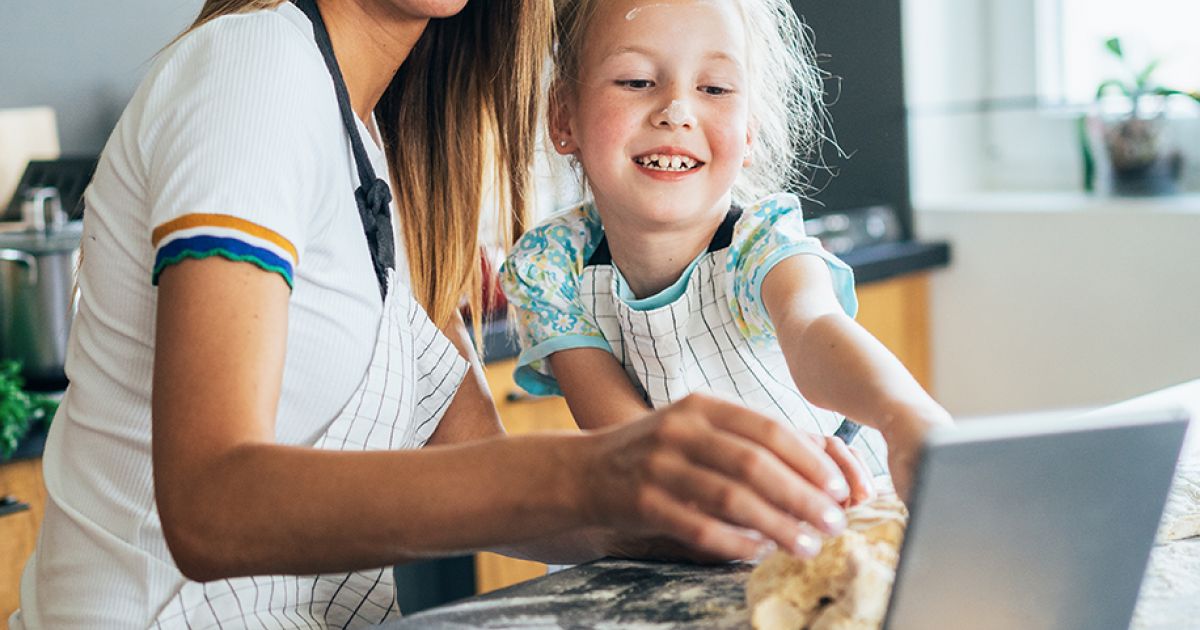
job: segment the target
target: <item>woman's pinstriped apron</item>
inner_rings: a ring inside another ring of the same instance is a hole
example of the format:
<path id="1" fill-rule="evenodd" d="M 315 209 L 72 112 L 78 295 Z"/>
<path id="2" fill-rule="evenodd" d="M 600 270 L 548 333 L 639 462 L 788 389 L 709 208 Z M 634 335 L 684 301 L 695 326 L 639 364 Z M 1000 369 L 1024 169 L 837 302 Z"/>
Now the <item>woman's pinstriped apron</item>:
<path id="1" fill-rule="evenodd" d="M 315 40 L 328 68 L 361 183 L 354 193 L 383 303 L 381 321 L 371 362 L 354 395 L 312 447 L 321 449 L 344 450 L 416 449 L 422 447 L 433 433 L 468 369 L 467 363 L 427 315 L 405 283 L 397 281 L 389 189 L 386 182 L 376 176 L 357 128 L 349 97 L 325 24 L 314 0 L 292 0 L 312 20 Z M 202 583 L 185 581 L 156 617 L 156 628 L 355 628 L 376 624 L 399 614 L 391 567 L 329 575 L 248 577 Z M 400 493 L 402 480 L 379 480 L 381 490 Z"/>
<path id="2" fill-rule="evenodd" d="M 442 334 L 404 284 L 395 282 L 395 271 L 389 270 L 389 285 L 371 365 L 349 402 L 312 447 L 337 450 L 417 449 L 424 445 L 436 428 L 469 368 L 452 343 Z M 375 624 L 399 615 L 391 566 L 364 571 L 310 576 L 267 576 L 238 578 L 204 583 L 186 582 L 158 614 L 154 627 L 199 630 L 210 628 L 357 628 Z M 402 480 L 379 480 L 380 489 L 402 493 Z"/>

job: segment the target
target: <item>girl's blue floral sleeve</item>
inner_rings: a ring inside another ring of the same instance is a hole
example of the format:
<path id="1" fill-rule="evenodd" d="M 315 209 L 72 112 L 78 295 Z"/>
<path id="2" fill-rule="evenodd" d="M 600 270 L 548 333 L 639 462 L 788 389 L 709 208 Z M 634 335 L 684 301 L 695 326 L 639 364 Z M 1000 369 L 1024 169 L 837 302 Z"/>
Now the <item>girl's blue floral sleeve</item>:
<path id="1" fill-rule="evenodd" d="M 518 242 L 500 272 L 502 287 L 516 317 L 516 327 L 522 350 L 514 377 L 518 385 L 534 395 L 562 395 L 561 391 L 546 359 L 555 352 L 571 348 L 594 347 L 611 352 L 611 348 L 590 314 L 582 307 L 578 291 L 580 275 L 587 258 L 599 238 L 589 224 L 587 209 L 576 209 L 556 216 L 546 223 L 526 233 Z"/>
<path id="2" fill-rule="evenodd" d="M 776 340 L 775 328 L 762 301 L 762 283 L 771 269 L 782 260 L 794 255 L 814 255 L 824 260 L 830 270 L 837 299 L 848 316 L 855 317 L 858 307 L 852 268 L 824 248 L 817 239 L 806 235 L 799 199 L 794 195 L 782 193 L 766 197 L 745 210 L 735 229 L 726 266 L 729 304 L 739 329 L 746 338 L 755 343 L 770 343 Z"/>

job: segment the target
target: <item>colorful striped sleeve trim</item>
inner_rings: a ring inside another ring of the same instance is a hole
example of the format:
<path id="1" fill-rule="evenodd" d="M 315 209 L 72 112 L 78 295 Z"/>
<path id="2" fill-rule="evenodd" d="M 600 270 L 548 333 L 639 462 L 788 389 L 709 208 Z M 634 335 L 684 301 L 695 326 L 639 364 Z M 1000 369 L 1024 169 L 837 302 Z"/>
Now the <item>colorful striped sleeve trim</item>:
<path id="1" fill-rule="evenodd" d="M 297 250 L 292 243 L 272 230 L 239 218 L 226 215 L 202 214 L 190 214 L 163 224 L 153 231 L 152 243 L 157 249 L 151 284 L 156 285 L 164 269 L 185 259 L 201 259 L 217 256 L 230 260 L 250 263 L 270 272 L 278 273 L 290 287 L 294 288 L 293 272 L 298 260 Z"/>

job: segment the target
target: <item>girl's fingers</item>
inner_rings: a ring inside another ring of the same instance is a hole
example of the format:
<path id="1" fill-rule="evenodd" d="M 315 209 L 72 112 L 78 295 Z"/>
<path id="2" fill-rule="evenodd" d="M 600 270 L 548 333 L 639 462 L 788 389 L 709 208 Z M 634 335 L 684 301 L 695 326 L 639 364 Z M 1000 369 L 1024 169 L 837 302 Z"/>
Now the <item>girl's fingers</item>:
<path id="1" fill-rule="evenodd" d="M 813 528 L 777 508 L 747 487 L 714 471 L 693 464 L 681 457 L 664 457 L 657 460 L 654 473 L 657 480 L 675 499 L 682 500 L 724 523 L 755 531 L 781 547 L 803 557 L 810 557 L 819 551 L 821 543 Z M 813 490 L 809 490 L 814 495 L 820 494 Z"/>
<path id="2" fill-rule="evenodd" d="M 846 500 L 849 496 L 849 488 L 839 467 L 825 452 L 818 441 L 802 437 L 772 420 L 736 404 L 707 396 L 691 395 L 680 404 L 699 408 L 703 416 L 715 427 L 725 432 L 739 436 L 766 449 L 787 466 L 838 502 Z"/>
<path id="3" fill-rule="evenodd" d="M 845 476 L 850 487 L 849 505 L 856 505 L 873 498 L 875 494 L 872 478 L 869 469 L 854 451 L 840 439 L 833 437 L 825 437 L 825 450 L 838 465 Z"/>
<path id="4" fill-rule="evenodd" d="M 870 485 L 872 489 L 872 496 L 877 495 L 878 493 L 878 488 L 874 482 L 874 475 L 871 464 L 863 450 L 857 447 L 851 446 L 850 449 L 852 453 L 866 472 L 871 482 Z"/>

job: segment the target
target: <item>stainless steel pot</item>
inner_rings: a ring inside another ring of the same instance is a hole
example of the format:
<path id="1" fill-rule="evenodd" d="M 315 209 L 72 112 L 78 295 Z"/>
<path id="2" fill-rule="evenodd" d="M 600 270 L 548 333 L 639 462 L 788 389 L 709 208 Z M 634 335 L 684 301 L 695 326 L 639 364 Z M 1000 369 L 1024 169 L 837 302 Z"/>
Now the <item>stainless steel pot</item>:
<path id="1" fill-rule="evenodd" d="M 20 360 L 23 366 L 22 374 L 31 388 L 56 389 L 66 385 L 64 367 L 67 343 L 75 306 L 72 294 L 83 221 L 67 222 L 55 197 L 41 191 L 26 206 L 26 230 L 0 233 L 0 359 Z"/>

